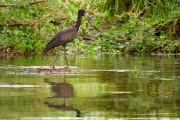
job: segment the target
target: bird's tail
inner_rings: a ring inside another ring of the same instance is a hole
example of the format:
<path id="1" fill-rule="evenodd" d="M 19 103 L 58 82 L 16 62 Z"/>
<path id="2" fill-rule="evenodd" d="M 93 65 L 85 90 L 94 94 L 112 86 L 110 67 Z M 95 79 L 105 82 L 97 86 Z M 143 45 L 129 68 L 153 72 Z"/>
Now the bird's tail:
<path id="1" fill-rule="evenodd" d="M 48 45 L 47 45 L 44 50 L 44 53 L 47 54 L 47 53 L 50 49 Z"/>
<path id="2" fill-rule="evenodd" d="M 48 51 L 53 48 L 57 46 L 55 43 L 55 40 L 53 38 L 46 46 L 44 50 L 44 51 L 46 55 Z"/>

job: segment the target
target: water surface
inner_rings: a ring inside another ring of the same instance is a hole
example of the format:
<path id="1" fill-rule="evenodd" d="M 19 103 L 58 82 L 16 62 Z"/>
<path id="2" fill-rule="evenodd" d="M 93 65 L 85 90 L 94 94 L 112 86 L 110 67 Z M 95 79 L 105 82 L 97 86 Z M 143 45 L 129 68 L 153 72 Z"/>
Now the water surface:
<path id="1" fill-rule="evenodd" d="M 104 119 L 180 119 L 180 56 L 150 56 L 126 55 L 126 56 L 114 54 L 106 55 L 91 56 L 87 55 L 67 55 L 71 71 L 65 72 L 49 72 L 48 70 L 51 69 L 55 56 L 36 56 L 11 58 L 5 57 L 0 59 L 0 119 Z M 63 69 L 66 65 L 64 61 L 63 55 L 60 55 L 55 69 L 61 68 Z M 37 72 L 38 68 L 46 69 L 48 71 Z"/>

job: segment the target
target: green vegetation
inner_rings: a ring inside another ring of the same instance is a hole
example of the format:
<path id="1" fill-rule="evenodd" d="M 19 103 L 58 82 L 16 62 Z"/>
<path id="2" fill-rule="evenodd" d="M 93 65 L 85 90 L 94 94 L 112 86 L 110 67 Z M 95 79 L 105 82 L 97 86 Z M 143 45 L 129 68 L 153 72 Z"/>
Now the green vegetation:
<path id="1" fill-rule="evenodd" d="M 77 16 L 77 11 L 82 8 L 92 15 L 91 16 L 96 26 L 99 28 L 99 32 L 95 31 L 88 23 L 87 20 L 83 19 L 83 23 L 77 36 L 72 43 L 68 44 L 67 49 L 72 52 L 87 53 L 93 54 L 102 52 L 131 53 L 180 53 L 180 0 L 160 0 L 156 1 L 152 0 L 124 0 L 126 1 L 118 0 L 61 0 L 32 0 L 28 1 L 18 0 L 2 0 L 0 3 L 0 10 L 1 8 L 0 17 L 0 49 L 1 53 L 41 53 L 43 52 L 44 47 L 54 34 L 66 27 L 75 24 Z"/>

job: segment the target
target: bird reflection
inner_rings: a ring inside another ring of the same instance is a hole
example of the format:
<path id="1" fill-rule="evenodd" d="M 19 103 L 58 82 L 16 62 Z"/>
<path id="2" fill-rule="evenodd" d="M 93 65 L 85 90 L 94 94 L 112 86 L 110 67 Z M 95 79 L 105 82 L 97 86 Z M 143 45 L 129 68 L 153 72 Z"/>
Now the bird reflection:
<path id="1" fill-rule="evenodd" d="M 53 92 L 56 94 L 51 98 L 67 98 L 74 97 L 74 89 L 72 85 L 68 83 L 63 82 L 63 83 L 50 82 L 48 79 L 44 79 L 44 82 L 50 84 L 51 86 L 52 93 Z"/>
<path id="2" fill-rule="evenodd" d="M 71 106 L 67 106 L 66 103 L 67 105 L 67 99 L 73 97 L 74 97 L 74 89 L 72 85 L 68 83 L 65 83 L 65 79 L 64 77 L 64 82 L 62 83 L 50 82 L 49 79 L 45 78 L 47 79 L 44 79 L 44 82 L 50 84 L 51 86 L 52 93 L 53 92 L 55 93 L 54 96 L 50 97 L 47 98 L 63 98 L 63 104 L 61 105 L 56 105 L 46 101 L 46 102 L 43 103 L 49 106 L 47 107 L 54 108 L 55 108 L 59 110 L 70 111 L 75 111 L 76 113 L 76 117 L 81 117 L 81 112 L 77 109 Z"/>

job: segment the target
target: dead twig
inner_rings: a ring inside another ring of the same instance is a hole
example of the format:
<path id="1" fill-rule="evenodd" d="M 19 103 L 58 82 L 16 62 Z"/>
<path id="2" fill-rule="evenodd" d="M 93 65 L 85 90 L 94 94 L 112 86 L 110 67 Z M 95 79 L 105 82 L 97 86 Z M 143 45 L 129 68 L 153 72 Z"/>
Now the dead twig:
<path id="1" fill-rule="evenodd" d="M 53 12 L 47 15 L 46 15 L 42 18 L 33 22 L 27 23 L 17 22 L 16 20 L 16 23 L 12 24 L 0 24 L 0 26 L 34 26 L 45 19 L 51 16 L 57 12 L 60 8 L 57 9 Z M 61 8 L 62 8 L 62 7 L 61 6 Z"/>
<path id="2" fill-rule="evenodd" d="M 60 9 L 56 9 L 55 11 L 45 16 L 39 20 L 37 20 L 30 24 L 33 25 L 34 25 L 38 23 L 51 16 L 59 10 Z M 61 8 L 62 8 L 62 7 L 61 6 Z"/>
<path id="3" fill-rule="evenodd" d="M 155 47 L 152 49 L 151 48 L 151 52 L 155 52 L 160 50 L 167 46 L 169 44 L 166 43 L 164 43 L 160 45 Z"/>
<path id="4" fill-rule="evenodd" d="M 36 0 L 36 1 L 29 3 L 29 5 L 33 5 L 39 3 L 47 1 L 45 0 Z"/>
<path id="5" fill-rule="evenodd" d="M 80 36 L 85 40 L 90 41 L 98 37 L 101 33 L 99 33 L 101 32 L 97 33 L 93 36 L 89 36 L 84 34 L 79 33 L 76 35 Z"/>
<path id="6" fill-rule="evenodd" d="M 36 1 L 28 3 L 27 5 L 33 5 L 39 3 L 47 1 L 45 0 L 36 0 Z M 16 4 L 0 4 L 0 7 L 5 7 L 16 6 Z"/>
<path id="7" fill-rule="evenodd" d="M 15 6 L 15 4 L 0 4 L 0 7 L 4 7 Z"/>
<path id="8" fill-rule="evenodd" d="M 16 23 L 12 24 L 0 24 L 0 26 L 30 26 L 32 24 L 28 23 Z"/>

